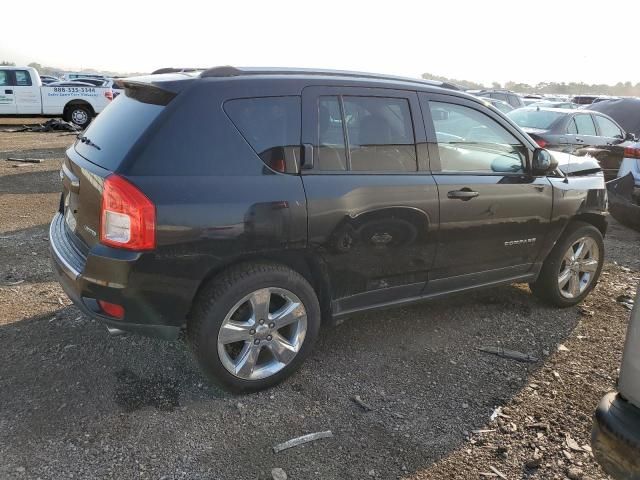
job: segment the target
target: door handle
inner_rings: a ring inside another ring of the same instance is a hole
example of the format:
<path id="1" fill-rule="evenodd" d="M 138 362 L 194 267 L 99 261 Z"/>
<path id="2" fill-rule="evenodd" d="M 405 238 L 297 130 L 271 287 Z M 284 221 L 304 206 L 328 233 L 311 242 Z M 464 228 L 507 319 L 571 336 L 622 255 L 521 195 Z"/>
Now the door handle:
<path id="1" fill-rule="evenodd" d="M 465 201 L 471 200 L 471 199 L 479 196 L 478 192 L 467 189 L 460 189 L 462 190 L 448 191 L 447 197 L 451 199 L 459 199 Z"/>
<path id="2" fill-rule="evenodd" d="M 13 90 L 11 89 L 5 89 L 5 94 L 13 94 Z"/>
<path id="3" fill-rule="evenodd" d="M 314 152 L 313 145 L 309 144 L 303 144 L 303 159 L 301 167 L 303 170 L 313 169 L 314 165 L 314 158 L 313 160 Z"/>

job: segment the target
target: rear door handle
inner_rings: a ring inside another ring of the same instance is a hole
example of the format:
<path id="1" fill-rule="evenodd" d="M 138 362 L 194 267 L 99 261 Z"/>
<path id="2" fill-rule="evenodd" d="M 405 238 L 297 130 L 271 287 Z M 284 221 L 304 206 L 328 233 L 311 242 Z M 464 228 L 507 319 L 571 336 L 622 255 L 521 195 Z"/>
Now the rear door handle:
<path id="1" fill-rule="evenodd" d="M 13 90 L 11 89 L 5 89 L 5 94 L 13 94 Z"/>
<path id="2" fill-rule="evenodd" d="M 313 156 L 314 155 L 313 146 L 310 144 L 303 144 L 303 161 L 301 167 L 303 170 L 313 169 L 314 165 L 314 161 Z"/>
<path id="3" fill-rule="evenodd" d="M 467 201 L 471 199 L 479 196 L 478 192 L 467 189 L 463 189 L 461 190 L 449 191 L 447 195 L 449 199 L 459 199 L 465 201 Z"/>

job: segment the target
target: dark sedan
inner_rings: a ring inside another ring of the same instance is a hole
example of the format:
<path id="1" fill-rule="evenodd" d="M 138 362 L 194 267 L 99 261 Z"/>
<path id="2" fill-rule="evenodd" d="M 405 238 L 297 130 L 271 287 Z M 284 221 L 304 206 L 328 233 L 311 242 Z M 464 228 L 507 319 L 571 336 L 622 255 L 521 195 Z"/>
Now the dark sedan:
<path id="1" fill-rule="evenodd" d="M 622 98 L 620 99 L 615 99 L 599 102 L 589 106 L 587 110 L 596 111 L 607 115 L 620 125 L 628 132 L 633 133 L 636 137 L 640 137 L 640 98 Z"/>
<path id="2" fill-rule="evenodd" d="M 599 112 L 580 110 L 530 107 L 526 107 L 509 112 L 508 116 L 536 141 L 540 147 L 573 154 L 580 156 L 589 155 L 597 159 L 604 172 L 606 181 L 616 178 L 624 153 L 625 147 L 631 146 L 634 135 L 626 132 L 611 118 Z"/>

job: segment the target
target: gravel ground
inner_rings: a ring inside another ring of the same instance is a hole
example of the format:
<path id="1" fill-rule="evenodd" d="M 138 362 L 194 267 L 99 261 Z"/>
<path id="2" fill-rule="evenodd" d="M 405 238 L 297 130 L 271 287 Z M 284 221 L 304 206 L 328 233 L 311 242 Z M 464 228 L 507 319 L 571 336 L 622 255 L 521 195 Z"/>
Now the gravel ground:
<path id="1" fill-rule="evenodd" d="M 638 281 L 640 235 L 614 223 L 606 240 L 608 264 L 598 287 L 583 306 L 559 311 L 539 303 L 522 284 L 407 307 L 354 316 L 338 327 L 324 330 L 313 355 L 293 378 L 268 392 L 233 397 L 206 384 L 183 341 L 167 342 L 134 336 L 110 337 L 102 326 L 78 313 L 53 279 L 47 256 L 47 225 L 57 206 L 59 186 L 57 173 L 68 138 L 52 133 L 0 133 L 0 479 L 118 478 L 183 479 L 271 479 L 273 468 L 282 468 L 291 479 L 407 479 L 486 478 L 497 470 L 507 478 L 607 478 L 588 451 L 591 416 L 599 398 L 614 387 L 629 312 L 614 300 L 621 293 L 633 294 Z M 331 429 L 334 436 L 274 454 L 271 447 L 295 436 Z M 534 355 L 540 359 L 533 363 L 516 362 L 478 351 L 482 346 L 500 346 Z M 44 163 L 16 168 L 1 159 L 14 154 L 47 158 Z M 491 423 L 489 416 L 500 405 L 503 414 Z M 371 408 L 369 412 L 352 399 L 357 395 Z"/>

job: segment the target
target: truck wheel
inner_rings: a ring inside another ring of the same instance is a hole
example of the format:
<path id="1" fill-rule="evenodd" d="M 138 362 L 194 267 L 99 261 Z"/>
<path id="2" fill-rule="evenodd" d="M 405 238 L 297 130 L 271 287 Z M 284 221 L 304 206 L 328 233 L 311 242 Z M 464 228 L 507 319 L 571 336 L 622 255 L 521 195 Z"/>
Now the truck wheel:
<path id="1" fill-rule="evenodd" d="M 92 114 L 89 108 L 83 105 L 71 105 L 67 110 L 65 116 L 65 120 L 69 121 L 82 128 L 84 128 L 90 123 L 92 118 Z"/>
<path id="2" fill-rule="evenodd" d="M 604 258 L 604 244 L 602 235 L 598 229 L 592 225 L 582 222 L 576 222 L 569 225 L 546 259 L 538 278 L 530 287 L 533 293 L 544 301 L 560 307 L 568 307 L 580 303 L 596 285 L 602 269 Z"/>
<path id="3" fill-rule="evenodd" d="M 311 285 L 299 274 L 281 265 L 265 263 L 239 265 L 216 277 L 199 295 L 187 327 L 188 337 L 199 365 L 212 381 L 231 391 L 246 392 L 261 390 L 275 385 L 293 373 L 310 352 L 318 334 L 321 316 L 318 299 Z"/>

